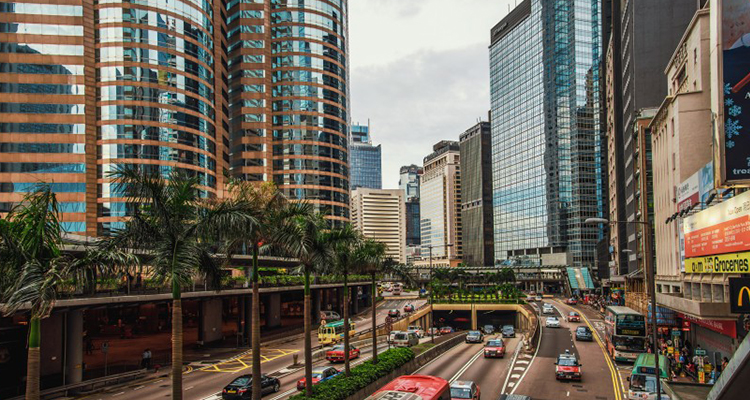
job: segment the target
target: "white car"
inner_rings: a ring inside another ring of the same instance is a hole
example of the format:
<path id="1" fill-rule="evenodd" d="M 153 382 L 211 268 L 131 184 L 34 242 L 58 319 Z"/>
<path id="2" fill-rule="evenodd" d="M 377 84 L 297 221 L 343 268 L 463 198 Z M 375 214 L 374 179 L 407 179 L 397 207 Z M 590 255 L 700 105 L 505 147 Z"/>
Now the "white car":
<path id="1" fill-rule="evenodd" d="M 547 317 L 546 321 L 545 326 L 549 328 L 559 328 L 560 326 L 560 322 L 558 318 L 556 317 Z"/>
<path id="2" fill-rule="evenodd" d="M 424 332 L 421 327 L 417 326 L 410 326 L 407 328 L 407 332 L 412 332 L 416 334 L 419 338 L 422 338 L 424 336 Z"/>
<path id="3" fill-rule="evenodd" d="M 545 303 L 542 307 L 542 314 L 554 314 L 554 310 L 551 304 Z"/>

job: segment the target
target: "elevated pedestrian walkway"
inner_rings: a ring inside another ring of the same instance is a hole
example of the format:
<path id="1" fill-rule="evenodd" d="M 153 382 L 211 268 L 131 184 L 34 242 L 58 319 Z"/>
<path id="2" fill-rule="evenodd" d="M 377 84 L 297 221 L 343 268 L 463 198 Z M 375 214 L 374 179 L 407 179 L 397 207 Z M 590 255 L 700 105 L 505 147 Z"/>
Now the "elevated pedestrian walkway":
<path id="1" fill-rule="evenodd" d="M 587 267 L 566 267 L 567 275 L 571 290 L 579 289 L 582 290 L 592 290 L 595 288 L 594 283 L 589 270 Z"/>

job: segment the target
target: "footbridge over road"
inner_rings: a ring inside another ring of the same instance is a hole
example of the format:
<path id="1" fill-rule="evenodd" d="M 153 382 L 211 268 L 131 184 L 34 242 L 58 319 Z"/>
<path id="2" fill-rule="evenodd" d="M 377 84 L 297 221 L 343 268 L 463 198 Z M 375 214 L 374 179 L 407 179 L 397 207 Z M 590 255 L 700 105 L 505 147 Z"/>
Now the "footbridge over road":
<path id="1" fill-rule="evenodd" d="M 567 265 L 515 265 L 509 266 L 497 265 L 499 266 L 477 267 L 460 267 L 450 268 L 450 271 L 457 272 L 468 275 L 469 277 L 486 273 L 496 273 L 503 270 L 511 270 L 514 276 L 514 280 L 522 290 L 526 291 L 547 292 L 560 292 L 569 285 L 569 270 L 574 269 Z M 439 268 L 430 268 L 429 266 L 415 265 L 410 265 L 405 268 L 407 272 L 415 282 L 426 286 L 435 272 Z M 593 281 L 587 267 L 585 272 L 580 272 L 585 275 L 581 280 L 582 282 L 589 278 L 588 282 L 590 281 L 593 289 Z M 495 284 L 492 282 L 485 282 L 477 285 L 490 285 Z M 393 277 L 398 280 L 398 275 Z"/>

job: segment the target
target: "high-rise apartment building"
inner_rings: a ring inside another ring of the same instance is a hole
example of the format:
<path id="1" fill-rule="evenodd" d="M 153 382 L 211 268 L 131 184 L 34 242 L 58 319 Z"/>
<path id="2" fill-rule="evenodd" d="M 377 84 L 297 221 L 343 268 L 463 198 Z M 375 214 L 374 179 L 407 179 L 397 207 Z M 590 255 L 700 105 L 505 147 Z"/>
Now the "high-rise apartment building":
<path id="1" fill-rule="evenodd" d="M 382 188 L 382 158 L 381 145 L 373 145 L 370 135 L 368 125 L 352 125 L 352 137 L 350 145 L 350 168 L 351 174 L 350 181 L 352 190 L 360 187 L 378 189 Z"/>
<path id="2" fill-rule="evenodd" d="M 480 122 L 463 133 L 459 137 L 461 176 L 461 208 L 463 259 L 465 264 L 472 266 L 494 266 L 494 244 L 492 196 L 491 131 L 489 122 Z"/>
<path id="3" fill-rule="evenodd" d="M 420 222 L 420 181 L 423 169 L 413 164 L 409 166 L 401 166 L 400 171 L 399 188 L 404 191 L 406 204 L 406 220 L 407 230 L 406 243 L 408 247 L 417 246 L 421 245 L 420 234 L 421 227 Z"/>
<path id="4" fill-rule="evenodd" d="M 251 180 L 275 181 L 290 199 L 307 199 L 333 220 L 349 220 L 347 49 L 346 0 L 179 1 L 168 3 L 154 0 L 112 1 L 32 1 L 0 3 L 1 30 L 0 43 L 0 90 L 4 95 L 0 133 L 0 212 L 8 209 L 38 182 L 50 182 L 61 202 L 63 226 L 70 232 L 92 235 L 105 234 L 119 225 L 129 210 L 107 177 L 117 166 L 138 165 L 144 170 L 166 174 L 176 170 L 198 177 L 204 197 L 222 196 L 225 173 Z"/>
<path id="5" fill-rule="evenodd" d="M 358 188 L 352 191 L 352 201 L 351 206 L 352 214 L 351 221 L 354 228 L 362 232 L 365 237 L 374 239 L 387 245 L 386 257 L 390 257 L 397 262 L 406 264 L 406 214 L 403 191 L 396 189 L 380 189 Z"/>
<path id="6" fill-rule="evenodd" d="M 500 260 L 521 256 L 538 256 L 548 253 L 566 252 L 574 266 L 594 267 L 597 242 L 603 238 L 601 227 L 583 224 L 588 217 L 603 217 L 602 156 L 599 101 L 600 43 L 600 0 L 575 0 L 559 1 L 525 0 L 491 30 L 490 62 L 492 143 L 493 147 L 492 173 L 494 206 L 495 258 Z"/>
<path id="7" fill-rule="evenodd" d="M 456 264 L 460 261 L 462 254 L 461 188 L 460 153 L 459 143 L 454 141 L 441 141 L 433 146 L 433 153 L 424 158 L 424 171 L 420 185 L 421 251 L 423 259 L 429 255 L 431 248 L 432 259 L 441 259 L 446 266 Z"/>
<path id="8" fill-rule="evenodd" d="M 637 194 L 642 194 L 639 190 L 638 174 L 639 154 L 637 150 L 638 122 L 642 109 L 659 107 L 667 93 L 664 69 L 701 1 L 685 0 L 666 0 L 660 1 L 638 0 L 610 0 L 612 12 L 611 56 L 606 67 L 611 70 L 611 95 L 606 98 L 606 107 L 611 116 L 606 127 L 609 144 L 609 219 L 623 221 L 646 221 L 645 216 L 653 211 L 639 211 Z M 651 238 L 638 234 L 638 224 L 619 224 L 611 227 L 610 238 L 612 271 L 617 275 L 624 275 L 644 268 L 642 250 L 647 247 L 653 248 L 653 243 L 645 243 Z"/>

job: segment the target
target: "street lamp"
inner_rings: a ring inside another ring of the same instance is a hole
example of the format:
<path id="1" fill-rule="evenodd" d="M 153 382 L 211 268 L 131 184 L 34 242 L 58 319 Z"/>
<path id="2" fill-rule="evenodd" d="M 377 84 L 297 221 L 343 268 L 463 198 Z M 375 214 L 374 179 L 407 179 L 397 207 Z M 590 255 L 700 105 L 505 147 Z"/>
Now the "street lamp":
<path id="1" fill-rule="evenodd" d="M 435 326 L 434 322 L 433 301 L 433 288 L 432 284 L 433 276 L 432 253 L 432 248 L 435 247 L 431 244 L 427 246 L 429 250 L 429 268 L 430 272 L 429 279 L 429 292 L 430 314 L 430 325 L 432 325 L 430 328 L 431 341 L 434 345 L 434 330 Z M 436 247 L 446 247 L 446 257 L 447 255 L 447 247 L 452 247 L 454 244 L 446 244 Z"/>
<path id="2" fill-rule="evenodd" d="M 645 262 L 647 268 L 646 275 L 651 279 L 651 283 L 647 285 L 650 291 L 651 305 L 652 344 L 652 352 L 655 358 L 656 384 L 656 398 L 661 400 L 661 387 L 659 370 L 659 355 L 657 341 L 656 292 L 655 269 L 651 262 Z M 650 241 L 650 226 L 648 222 L 644 221 L 612 221 L 602 218 L 589 218 L 584 221 L 584 224 L 607 224 L 612 225 L 620 223 L 628 224 L 630 223 L 643 225 L 647 236 Z M 629 249 L 625 249 L 621 252 L 633 252 Z"/>

